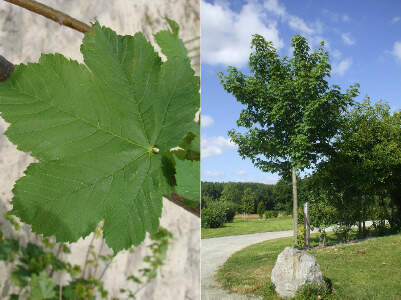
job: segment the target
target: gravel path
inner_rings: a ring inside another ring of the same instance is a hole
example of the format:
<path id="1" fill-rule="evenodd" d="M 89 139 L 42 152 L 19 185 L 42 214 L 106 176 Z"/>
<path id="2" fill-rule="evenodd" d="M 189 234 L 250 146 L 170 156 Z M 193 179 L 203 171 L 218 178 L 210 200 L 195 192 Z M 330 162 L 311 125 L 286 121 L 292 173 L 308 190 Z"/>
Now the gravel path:
<path id="1" fill-rule="evenodd" d="M 292 235 L 292 230 L 282 231 L 260 233 L 244 235 L 229 236 L 216 238 L 204 239 L 201 240 L 201 300 L 234 300 L 257 299 L 262 299 L 258 297 L 250 297 L 234 294 L 230 294 L 222 289 L 218 288 L 218 284 L 214 279 L 214 275 L 219 267 L 234 253 L 250 245 L 264 241 L 284 237 L 288 237 Z"/>

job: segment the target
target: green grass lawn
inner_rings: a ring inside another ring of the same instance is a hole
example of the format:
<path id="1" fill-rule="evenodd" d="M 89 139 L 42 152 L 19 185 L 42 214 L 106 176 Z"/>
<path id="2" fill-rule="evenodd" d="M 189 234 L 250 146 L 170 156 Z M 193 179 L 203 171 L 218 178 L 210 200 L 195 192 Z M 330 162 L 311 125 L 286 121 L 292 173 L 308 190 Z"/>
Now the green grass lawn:
<path id="1" fill-rule="evenodd" d="M 356 243 L 352 243 L 333 246 L 322 249 L 316 249 L 309 251 L 317 260 L 321 267 L 324 276 L 332 280 L 333 292 L 329 299 L 360 300 L 401 300 L 401 233 L 390 236 L 375 238 Z M 292 238 L 283 238 L 264 242 L 250 246 L 234 254 L 227 261 L 219 270 L 216 276 L 217 281 L 221 283 L 224 288 L 240 294 L 257 295 L 264 296 L 264 299 L 281 299 L 270 293 L 267 287 L 270 283 L 270 276 L 278 254 L 287 246 L 291 245 Z M 331 233 L 329 237 L 329 242 L 336 241 L 335 235 Z M 313 237 L 313 244 L 317 245 L 318 239 L 316 233 Z"/>
<path id="2" fill-rule="evenodd" d="M 227 236 L 234 235 L 249 234 L 254 233 L 275 231 L 288 230 L 292 228 L 292 216 L 284 216 L 282 217 L 267 219 L 263 219 L 249 218 L 248 220 L 244 220 L 241 218 L 235 218 L 233 223 L 225 223 L 224 227 L 220 228 L 201 228 L 201 238 L 209 238 Z"/>

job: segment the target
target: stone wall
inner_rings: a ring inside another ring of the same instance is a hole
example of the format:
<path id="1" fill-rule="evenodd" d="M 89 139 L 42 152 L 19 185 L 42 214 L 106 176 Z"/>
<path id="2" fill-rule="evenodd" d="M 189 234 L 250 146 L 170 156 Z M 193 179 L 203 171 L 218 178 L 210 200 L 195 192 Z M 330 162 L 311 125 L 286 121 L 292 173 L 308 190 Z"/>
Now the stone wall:
<path id="1" fill-rule="evenodd" d="M 97 20 L 121 34 L 133 34 L 138 31 L 143 32 L 148 38 L 152 38 L 152 34 L 167 27 L 164 16 L 175 20 L 181 27 L 180 37 L 185 41 L 200 36 L 199 0 L 151 0 L 113 0 L 81 1 L 59 0 L 41 0 L 42 3 L 49 5 L 87 23 Z M 175 238 L 168 251 L 166 263 L 161 269 L 157 277 L 138 294 L 138 299 L 200 299 L 200 270 L 199 263 L 200 229 L 199 219 L 164 199 L 164 205 L 161 225 L 173 233 Z M 41 53 L 52 53 L 57 52 L 82 62 L 82 57 L 79 48 L 83 35 L 69 28 L 61 26 L 40 16 L 8 3 L 0 1 L 0 54 L 15 64 L 37 61 Z M 8 125 L 0 117 L 0 222 L 3 222 L 3 211 L 11 207 L 9 203 L 12 197 L 12 189 L 15 182 L 34 159 L 28 154 L 19 151 L 7 138 L 4 133 Z M 120 287 L 127 287 L 125 277 L 141 267 L 143 256 L 147 254 L 146 245 L 150 242 L 146 240 L 144 244 L 137 248 L 133 255 L 124 250 L 116 256 L 104 275 L 105 289 L 112 291 L 111 296 L 117 295 Z M 85 239 L 71 245 L 72 252 L 68 258 L 70 262 L 83 265 L 92 234 Z M 6 266 L 0 262 L 0 299 L 4 299 L 9 292 L 9 286 Z M 22 242 L 34 239 L 29 227 L 24 225 L 19 237 Z M 199 75 L 199 50 L 191 52 L 193 67 Z M 199 39 L 188 43 L 188 48 L 199 48 Z M 6 234 L 17 235 L 10 227 L 5 227 Z M 95 242 L 95 249 L 101 247 L 102 240 Z M 103 247 L 102 253 L 111 253 L 110 249 Z"/>

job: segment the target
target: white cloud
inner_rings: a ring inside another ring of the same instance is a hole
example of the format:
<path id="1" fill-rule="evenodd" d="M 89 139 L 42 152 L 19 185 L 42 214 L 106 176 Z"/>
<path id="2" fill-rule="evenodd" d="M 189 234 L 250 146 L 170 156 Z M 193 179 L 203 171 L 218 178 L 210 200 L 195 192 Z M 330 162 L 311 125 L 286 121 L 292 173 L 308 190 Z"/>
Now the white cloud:
<path id="1" fill-rule="evenodd" d="M 326 19 L 327 17 L 331 19 L 331 21 L 336 22 L 342 21 L 347 23 L 351 21 L 351 18 L 346 14 L 342 14 L 342 15 L 338 13 L 325 9 L 324 8 L 323 13 L 325 15 Z"/>
<path id="2" fill-rule="evenodd" d="M 251 182 L 255 183 L 272 184 L 276 184 L 280 178 L 272 176 L 270 177 L 264 176 L 266 177 L 261 177 L 255 178 L 257 177 L 241 178 L 237 178 L 233 181 L 240 182 Z"/>
<path id="3" fill-rule="evenodd" d="M 276 184 L 279 180 L 279 178 L 277 177 L 273 177 L 274 176 L 270 177 L 265 177 L 261 178 L 259 182 L 267 184 Z"/>
<path id="4" fill-rule="evenodd" d="M 280 16 L 284 17 L 286 14 L 286 8 L 283 6 L 279 4 L 278 0 L 266 0 L 264 3 L 264 8 L 265 8 L 269 11 L 270 11 L 279 16 Z"/>
<path id="5" fill-rule="evenodd" d="M 331 51 L 331 55 L 332 54 L 334 58 L 339 59 L 342 55 L 341 51 L 337 50 L 339 49 L 334 49 Z"/>
<path id="6" fill-rule="evenodd" d="M 202 23 L 202 35 L 208 38 L 202 40 L 202 56 L 203 62 L 213 65 L 219 64 L 230 65 L 234 65 L 240 67 L 246 64 L 248 60 L 250 52 L 250 42 L 253 34 L 259 34 L 265 37 L 266 40 L 272 41 L 275 47 L 279 49 L 283 47 L 283 43 L 280 37 L 274 21 L 268 19 L 263 12 L 263 8 L 256 2 L 250 1 L 244 5 L 239 13 L 233 11 L 226 5 L 216 1 L 214 4 L 201 1 Z"/>
<path id="7" fill-rule="evenodd" d="M 231 150 L 236 149 L 236 145 L 228 138 L 224 138 L 223 136 L 218 136 L 207 138 L 209 137 L 203 137 L 202 135 L 201 142 L 201 152 L 202 158 L 217 156 L 222 154 L 224 150 Z"/>
<path id="8" fill-rule="evenodd" d="M 201 115 L 201 125 L 202 127 L 206 127 L 210 126 L 214 123 L 214 119 L 211 116 L 207 115 Z"/>
<path id="9" fill-rule="evenodd" d="M 343 33 L 341 36 L 345 44 L 350 45 L 354 45 L 355 43 L 354 37 L 353 39 L 350 33 Z"/>
<path id="10" fill-rule="evenodd" d="M 401 19 L 401 17 L 399 16 L 397 16 L 395 17 L 391 20 L 392 25 L 393 24 L 398 23 Z"/>
<path id="11" fill-rule="evenodd" d="M 345 74 L 345 72 L 349 69 L 352 64 L 352 60 L 351 58 L 347 58 L 342 60 L 338 63 L 337 64 L 333 64 L 333 68 L 332 69 L 333 73 L 341 76 Z"/>
<path id="12" fill-rule="evenodd" d="M 394 43 L 393 50 L 391 52 L 395 57 L 398 62 L 401 62 L 401 41 L 397 41 Z"/>
<path id="13" fill-rule="evenodd" d="M 343 16 L 342 14 L 342 21 L 345 22 L 349 22 L 350 21 L 350 17 L 348 15 L 344 14 Z"/>
<path id="14" fill-rule="evenodd" d="M 216 178 L 223 178 L 225 176 L 224 173 L 225 172 L 217 171 L 207 171 L 203 174 L 201 174 L 205 177 Z"/>
<path id="15" fill-rule="evenodd" d="M 236 171 L 235 174 L 238 176 L 244 177 L 248 175 L 248 173 L 247 172 L 243 170 L 238 170 L 240 171 Z"/>
<path id="16" fill-rule="evenodd" d="M 314 33 L 315 31 L 312 27 L 308 26 L 304 20 L 299 17 L 291 15 L 289 15 L 288 18 L 288 24 L 290 27 L 291 28 L 296 31 L 300 31 L 305 34 L 307 34 L 309 35 Z"/>
<path id="17" fill-rule="evenodd" d="M 281 5 L 277 0 L 264 0 L 264 8 L 275 15 L 281 17 L 283 21 L 287 22 L 290 28 L 295 31 L 299 31 L 306 35 L 310 35 L 321 31 L 321 26 L 320 22 L 315 22 L 317 24 L 309 25 L 301 18 L 297 16 L 287 13 L 285 6 Z"/>

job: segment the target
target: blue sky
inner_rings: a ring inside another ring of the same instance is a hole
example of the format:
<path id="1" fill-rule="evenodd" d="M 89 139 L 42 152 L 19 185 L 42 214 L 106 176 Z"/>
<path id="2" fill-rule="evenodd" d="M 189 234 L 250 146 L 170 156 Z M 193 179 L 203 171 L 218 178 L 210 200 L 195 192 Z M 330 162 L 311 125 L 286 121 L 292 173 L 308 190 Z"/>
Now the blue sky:
<path id="1" fill-rule="evenodd" d="M 357 81 L 360 85 L 360 101 L 368 94 L 373 102 L 380 100 L 388 102 L 394 111 L 401 109 L 401 1 L 396 0 L 390 1 L 282 1 L 278 0 L 240 1 L 201 1 L 202 38 L 202 98 L 202 181 L 245 181 L 269 183 L 275 183 L 279 178 L 276 174 L 264 173 L 253 166 L 249 159 L 242 160 L 227 135 L 228 129 L 236 128 L 236 122 L 242 107 L 233 96 L 225 92 L 219 82 L 217 72 L 226 70 L 229 65 L 236 66 L 244 72 L 248 71 L 247 64 L 250 50 L 249 45 L 252 34 L 257 33 L 272 41 L 282 56 L 291 54 L 290 45 L 292 36 L 299 33 L 306 37 L 314 49 L 324 39 L 331 60 L 332 74 L 329 82 L 340 86 L 344 90 Z"/>

